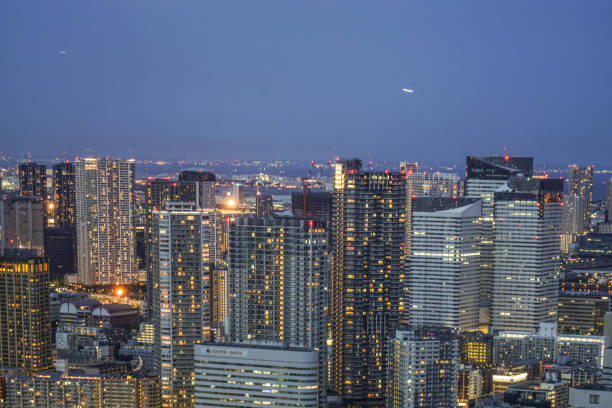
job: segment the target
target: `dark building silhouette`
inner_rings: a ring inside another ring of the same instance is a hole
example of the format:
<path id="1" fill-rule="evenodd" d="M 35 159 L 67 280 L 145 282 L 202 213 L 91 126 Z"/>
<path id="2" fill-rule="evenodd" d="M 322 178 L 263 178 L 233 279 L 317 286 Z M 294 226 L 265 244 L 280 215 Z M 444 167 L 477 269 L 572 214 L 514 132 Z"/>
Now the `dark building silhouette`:
<path id="1" fill-rule="evenodd" d="M 313 218 L 323 220 L 330 220 L 332 208 L 332 194 L 328 192 L 315 192 L 307 190 L 304 192 L 296 192 L 292 193 L 292 212 L 294 216 L 298 217 Z"/>
<path id="2" fill-rule="evenodd" d="M 272 195 L 258 194 L 256 196 L 256 217 L 267 216 L 272 215 L 273 207 L 273 199 Z"/>
<path id="3" fill-rule="evenodd" d="M 76 232 L 74 227 L 69 226 L 62 228 L 46 228 L 44 232 L 44 236 L 45 254 L 48 258 L 50 279 L 54 279 L 61 278 L 65 275 L 70 275 L 76 272 L 75 266 L 76 260 Z"/>

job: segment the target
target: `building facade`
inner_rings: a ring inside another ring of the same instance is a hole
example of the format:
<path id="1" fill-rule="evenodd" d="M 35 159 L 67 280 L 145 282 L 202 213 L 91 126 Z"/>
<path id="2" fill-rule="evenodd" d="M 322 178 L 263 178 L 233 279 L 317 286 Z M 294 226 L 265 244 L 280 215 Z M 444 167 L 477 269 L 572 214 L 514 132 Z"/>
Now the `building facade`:
<path id="1" fill-rule="evenodd" d="M 183 170 L 179 175 L 179 181 L 185 181 L 196 182 L 197 191 L 196 198 L 197 198 L 196 205 L 199 208 L 212 209 L 216 209 L 216 193 L 215 195 L 216 187 L 216 178 L 215 173 L 197 170 Z"/>
<path id="2" fill-rule="evenodd" d="M 88 284 L 119 284 L 132 283 L 136 278 L 136 269 L 134 227 L 134 211 L 135 171 L 134 160 L 99 158 L 85 158 L 76 160 L 76 212 L 78 276 L 81 283 Z"/>
<path id="3" fill-rule="evenodd" d="M 479 323 L 480 230 L 478 221 L 481 215 L 481 200 L 473 199 L 463 199 L 423 197 L 412 199 L 412 245 L 409 261 L 410 319 L 412 325 L 449 327 L 461 331 L 477 331 Z"/>
<path id="4" fill-rule="evenodd" d="M 208 343 L 196 346 L 195 359 L 196 374 L 195 379 L 195 408 L 216 407 L 249 407 L 268 406 L 282 408 L 317 408 L 323 406 L 324 402 L 319 400 L 319 377 L 320 370 L 318 353 L 309 349 L 242 344 L 223 344 Z"/>
<path id="5" fill-rule="evenodd" d="M 491 326 L 493 330 L 537 331 L 541 322 L 557 322 L 560 252 L 560 236 L 562 213 L 563 179 L 541 179 L 517 177 L 509 181 L 504 188 L 507 191 L 497 191 L 494 196 L 494 238 L 493 287 L 491 307 Z"/>
<path id="6" fill-rule="evenodd" d="M 154 211 L 152 224 L 153 244 L 151 259 L 153 275 L 153 317 L 155 329 L 155 369 L 161 380 L 162 406 L 176 408 L 192 408 L 194 404 L 194 346 L 204 341 L 209 341 L 211 332 L 210 284 L 215 255 L 215 213 L 193 208 L 194 204 L 178 203 L 166 203 L 166 210 Z"/>
<path id="7" fill-rule="evenodd" d="M 45 202 L 47 199 L 47 183 L 46 166 L 31 162 L 18 165 L 19 181 L 19 193 L 24 196 L 41 197 Z"/>

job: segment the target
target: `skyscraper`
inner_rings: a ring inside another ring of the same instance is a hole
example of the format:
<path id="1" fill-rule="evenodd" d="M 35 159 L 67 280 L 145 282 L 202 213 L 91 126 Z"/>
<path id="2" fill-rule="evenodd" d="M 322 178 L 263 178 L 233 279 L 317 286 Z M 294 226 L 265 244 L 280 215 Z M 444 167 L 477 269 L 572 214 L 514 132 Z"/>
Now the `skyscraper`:
<path id="1" fill-rule="evenodd" d="M 584 227 L 589 229 L 592 210 L 593 180 L 593 174 L 594 166 L 578 166 L 574 164 L 569 166 L 568 171 L 568 194 L 577 196 L 584 200 L 584 206 L 582 215 L 584 220 Z"/>
<path id="2" fill-rule="evenodd" d="M 103 158 L 84 158 L 76 160 L 76 209 L 78 266 L 79 282 L 87 284 L 104 284 L 131 283 L 135 278 L 136 263 L 135 256 L 133 218 L 135 179 L 135 169 L 134 160 Z"/>
<path id="3" fill-rule="evenodd" d="M 14 250 L 0 257 L 0 322 L 0 366 L 24 369 L 24 373 L 31 373 L 51 368 L 52 364 L 51 355 L 51 335 L 49 271 L 45 258 L 35 256 L 31 251 Z"/>
<path id="4" fill-rule="evenodd" d="M 35 163 L 25 163 L 19 165 L 19 174 L 20 194 L 26 196 L 41 197 L 45 203 L 47 199 L 46 170 L 46 165 L 39 165 Z"/>
<path id="5" fill-rule="evenodd" d="M 405 175 L 398 173 L 361 171 L 361 160 L 338 160 L 335 165 L 332 220 L 331 283 L 331 324 L 333 339 L 331 386 L 339 391 L 344 399 L 353 403 L 383 403 L 385 399 L 387 358 L 385 351 L 385 340 L 399 320 L 399 316 L 408 305 L 403 298 L 402 288 L 407 284 L 404 269 L 404 245 L 406 198 Z"/>
<path id="6" fill-rule="evenodd" d="M 72 163 L 67 161 L 53 166 L 53 190 L 54 212 L 55 226 L 63 228 L 75 226 L 75 169 Z"/>
<path id="7" fill-rule="evenodd" d="M 494 202 L 494 240 L 493 285 L 491 316 L 491 326 L 493 330 L 510 330 L 537 331 L 540 322 L 551 322 L 557 320 L 557 305 L 560 253 L 560 235 L 562 212 L 563 180 L 516 177 L 509 180 L 504 188 L 495 193 Z"/>
<path id="8" fill-rule="evenodd" d="M 328 247 L 326 226 L 325 222 L 286 217 L 262 217 L 242 216 L 229 225 L 228 288 L 229 314 L 229 342 L 251 341 L 268 342 L 311 348 L 319 352 L 322 369 L 327 365 L 326 340 L 327 336 L 324 312 L 327 294 L 325 287 Z M 326 370 L 321 371 L 321 400 L 325 397 Z"/>
<path id="9" fill-rule="evenodd" d="M 166 202 L 178 202 L 191 203 L 195 205 L 198 200 L 199 184 L 194 181 L 179 181 L 168 178 L 151 178 L 146 182 L 145 199 L 145 229 L 144 233 L 145 251 L 145 266 L 147 273 L 147 315 L 150 320 L 152 318 L 153 296 L 152 288 L 153 276 L 151 257 L 151 250 L 153 247 L 153 238 L 152 223 L 154 211 L 164 210 Z"/>
<path id="10" fill-rule="evenodd" d="M 0 205 L 0 256 L 6 248 L 34 250 L 37 255 L 44 256 L 44 216 L 43 203 L 41 197 L 33 197 L 9 194 L 1 196 Z"/>
<path id="11" fill-rule="evenodd" d="M 162 398 L 162 406 L 176 408 L 192 408 L 194 404 L 194 345 L 210 340 L 211 315 L 210 300 L 210 291 L 211 271 L 214 266 L 215 252 L 215 213 L 193 208 L 194 204 L 178 203 L 166 203 L 166 209 L 153 212 L 152 228 L 153 242 L 151 257 L 153 276 L 153 314 L 155 330 L 155 370 L 161 378 Z"/>
<path id="12" fill-rule="evenodd" d="M 410 324 L 421 326 L 442 326 L 464 331 L 477 330 L 479 321 L 480 231 L 478 220 L 482 213 L 481 200 L 473 199 L 431 198 L 413 198 L 412 209 L 412 248 L 410 260 L 409 288 L 410 300 Z"/>
<path id="13" fill-rule="evenodd" d="M 432 407 L 456 407 L 459 360 L 459 341 L 451 329 L 440 329 L 420 328 L 416 329 L 397 330 L 389 345 L 389 374 L 387 393 L 387 408 Z"/>
<path id="14" fill-rule="evenodd" d="M 593 166 L 578 166 L 574 164 L 568 167 L 568 189 L 567 194 L 564 199 L 564 204 L 563 223 L 561 241 L 561 248 L 564 253 L 569 252 L 569 246 L 576 241 L 578 236 L 582 235 L 590 229 L 590 222 L 592 202 L 593 178 Z"/>
<path id="15" fill-rule="evenodd" d="M 487 330 L 490 323 L 490 310 L 492 286 L 493 262 L 493 224 L 494 193 L 501 186 L 513 175 L 522 174 L 526 176 L 531 176 L 533 172 L 533 157 L 513 157 L 505 154 L 504 156 L 492 156 L 488 157 L 470 156 L 466 157 L 466 168 L 465 197 L 482 199 L 481 234 L 481 272 L 480 287 L 481 309 L 481 328 Z"/>
<path id="16" fill-rule="evenodd" d="M 215 173 L 198 170 L 183 170 L 179 175 L 179 181 L 186 181 L 197 182 L 197 186 L 198 190 L 196 206 L 203 208 L 212 209 L 216 208 L 215 188 L 216 178 Z"/>

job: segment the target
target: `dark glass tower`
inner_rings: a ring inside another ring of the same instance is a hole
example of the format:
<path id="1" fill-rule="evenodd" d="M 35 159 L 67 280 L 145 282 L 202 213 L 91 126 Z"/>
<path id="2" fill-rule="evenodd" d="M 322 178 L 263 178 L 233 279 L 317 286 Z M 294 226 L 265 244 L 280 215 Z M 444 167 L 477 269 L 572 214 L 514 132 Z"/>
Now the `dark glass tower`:
<path id="1" fill-rule="evenodd" d="M 70 227 L 75 225 L 75 169 L 73 164 L 69 162 L 66 162 L 53 165 L 53 196 L 55 215 L 55 226 L 62 228 Z"/>
<path id="2" fill-rule="evenodd" d="M 404 269 L 405 256 L 404 246 L 406 199 L 405 174 L 398 173 L 361 171 L 361 160 L 354 159 L 337 161 L 335 167 L 332 215 L 331 288 L 331 327 L 333 342 L 331 384 L 349 404 L 383 404 L 387 387 L 386 381 L 387 359 L 385 344 L 391 330 L 397 326 L 400 315 L 407 306 L 402 288 L 407 285 Z"/>

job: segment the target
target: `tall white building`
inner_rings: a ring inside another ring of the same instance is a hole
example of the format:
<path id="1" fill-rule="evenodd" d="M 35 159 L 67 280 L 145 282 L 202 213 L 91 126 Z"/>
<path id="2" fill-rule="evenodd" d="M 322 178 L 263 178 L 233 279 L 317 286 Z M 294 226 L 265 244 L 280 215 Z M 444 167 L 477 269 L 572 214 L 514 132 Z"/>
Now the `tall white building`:
<path id="1" fill-rule="evenodd" d="M 562 215 L 563 179 L 543 179 L 518 177 L 511 180 L 495 194 L 494 215 L 494 241 L 493 286 L 491 316 L 491 329 L 499 330 L 537 331 L 540 322 L 553 322 L 557 320 L 560 250 L 560 238 Z"/>
<path id="2" fill-rule="evenodd" d="M 153 315 L 155 330 L 155 340 L 154 344 L 156 373 L 161 377 L 161 390 L 163 407 L 193 408 L 194 404 L 194 346 L 210 339 L 211 318 L 210 311 L 211 272 L 215 257 L 215 213 L 195 208 L 193 204 L 181 203 L 166 203 L 166 210 L 153 212 L 152 227 L 153 244 L 151 254 L 152 271 Z"/>
<path id="3" fill-rule="evenodd" d="M 411 324 L 421 326 L 444 326 L 462 331 L 477 330 L 479 321 L 480 235 L 481 200 L 471 199 L 431 198 L 414 198 L 412 205 L 412 251 L 410 259 L 410 270 Z"/>
<path id="4" fill-rule="evenodd" d="M 486 330 L 490 324 L 490 311 L 492 287 L 493 265 L 493 247 L 494 239 L 493 224 L 494 192 L 512 176 L 520 174 L 530 176 L 533 171 L 533 158 L 527 157 L 513 157 L 506 155 L 485 157 L 477 156 L 467 156 L 466 164 L 465 197 L 482 199 L 482 213 L 480 221 L 481 227 L 481 276 L 480 281 L 481 327 Z"/>
<path id="5" fill-rule="evenodd" d="M 76 160 L 76 213 L 78 273 L 79 281 L 85 284 L 103 284 L 132 283 L 135 278 L 136 267 L 133 219 L 135 184 L 135 167 L 134 160 L 103 158 L 85 158 Z"/>
<path id="6" fill-rule="evenodd" d="M 424 329 L 397 330 L 395 336 L 390 340 L 389 351 L 388 387 L 386 391 L 387 408 L 444 407 L 457 407 L 457 396 L 459 360 L 459 341 L 451 329 Z"/>
<path id="7" fill-rule="evenodd" d="M 277 344 L 282 343 L 293 346 L 307 347 L 319 351 L 322 369 L 326 366 L 326 326 L 325 311 L 327 295 L 326 286 L 328 238 L 325 222 L 289 217 L 263 217 L 246 216 L 237 218 L 229 224 L 228 286 L 229 320 L 229 340 L 236 343 L 248 341 Z M 326 375 L 323 369 L 321 381 L 323 398 L 325 393 Z"/>
<path id="8" fill-rule="evenodd" d="M 218 344 L 208 343 L 196 346 L 195 357 L 195 408 L 216 407 L 251 407 L 268 406 L 278 408 L 320 408 L 319 393 L 319 354 L 309 349 L 247 344 Z"/>

